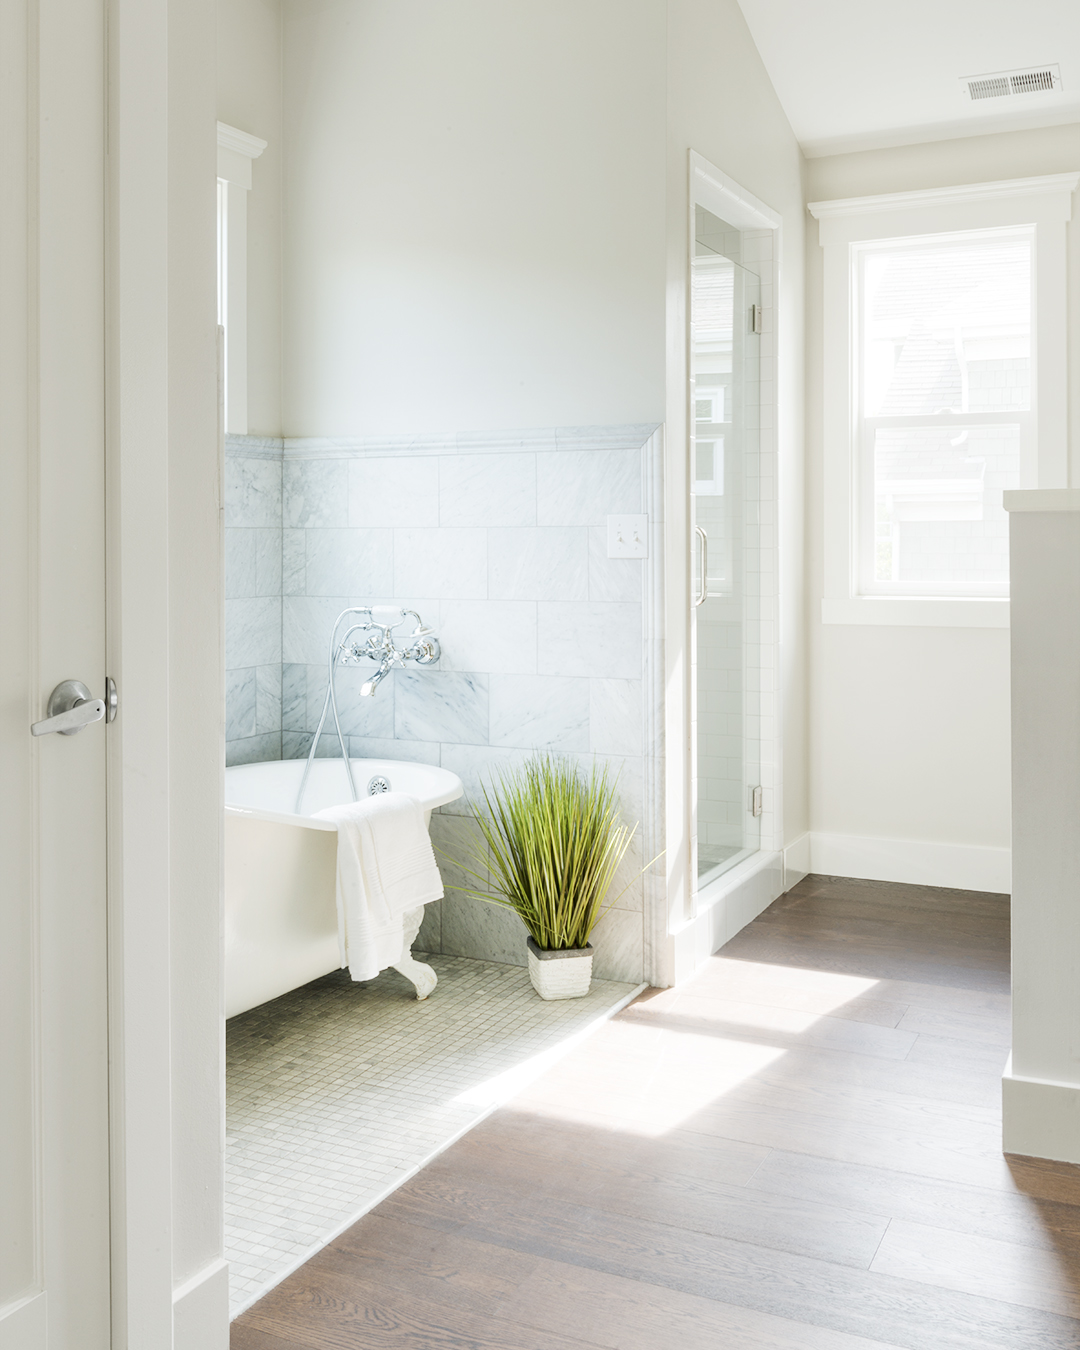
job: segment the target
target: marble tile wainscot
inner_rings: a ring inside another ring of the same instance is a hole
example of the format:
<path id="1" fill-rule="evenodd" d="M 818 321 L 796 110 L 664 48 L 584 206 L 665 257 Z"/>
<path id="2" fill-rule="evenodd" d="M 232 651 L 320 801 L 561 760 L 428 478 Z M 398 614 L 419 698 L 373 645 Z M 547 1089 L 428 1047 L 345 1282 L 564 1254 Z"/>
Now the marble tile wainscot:
<path id="1" fill-rule="evenodd" d="M 400 604 L 417 609 L 441 636 L 443 660 L 433 669 L 397 671 L 371 699 L 359 699 L 360 669 L 341 668 L 339 708 L 352 753 L 437 762 L 461 775 L 469 795 L 436 814 L 431 832 L 438 849 L 459 855 L 482 774 L 521 762 L 536 748 L 564 752 L 587 764 L 599 756 L 617 768 L 627 818 L 642 822 L 624 880 L 662 848 L 662 478 L 660 429 L 650 425 L 388 439 L 285 439 L 281 470 L 281 753 L 284 758 L 306 755 L 324 696 L 326 636 L 337 613 L 348 604 Z M 431 910 L 418 944 L 428 951 L 524 965 L 523 929 L 513 914 L 452 892 Z M 623 894 L 598 929 L 595 969 L 599 978 L 638 982 L 648 971 L 645 884 L 637 879 Z M 607 559 L 606 515 L 647 512 L 652 535 L 649 560 Z M 450 885 L 461 879 L 443 856 L 444 876 Z M 271 664 L 270 643 L 251 665 Z M 319 753 L 335 753 L 333 739 L 324 738 Z M 259 495 L 237 485 L 238 498 Z"/>
<path id="2" fill-rule="evenodd" d="M 282 439 L 229 434 L 226 438 L 224 473 L 226 625 L 226 763 L 235 764 L 280 759 L 281 750 Z"/>

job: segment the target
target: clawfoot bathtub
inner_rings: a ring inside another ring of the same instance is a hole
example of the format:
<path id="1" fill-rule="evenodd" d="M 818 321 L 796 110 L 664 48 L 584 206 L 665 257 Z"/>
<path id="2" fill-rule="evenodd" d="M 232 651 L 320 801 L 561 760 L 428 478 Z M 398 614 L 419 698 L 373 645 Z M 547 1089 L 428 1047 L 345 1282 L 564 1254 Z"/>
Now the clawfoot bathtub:
<path id="1" fill-rule="evenodd" d="M 337 831 L 331 822 L 311 819 L 311 813 L 351 800 L 342 759 L 315 759 L 299 814 L 294 809 L 305 761 L 290 760 L 231 767 L 225 771 L 225 887 L 224 924 L 226 1017 L 237 1015 L 340 967 L 335 896 Z M 402 761 L 352 759 L 353 778 L 361 795 L 375 780 L 414 796 L 422 805 L 428 822 L 433 808 L 459 798 L 464 790 L 458 776 L 439 767 Z M 426 997 L 436 983 L 433 970 L 411 958 L 410 948 L 422 921 L 423 907 L 406 917 L 404 955 L 395 967 L 416 985 L 418 998 Z"/>

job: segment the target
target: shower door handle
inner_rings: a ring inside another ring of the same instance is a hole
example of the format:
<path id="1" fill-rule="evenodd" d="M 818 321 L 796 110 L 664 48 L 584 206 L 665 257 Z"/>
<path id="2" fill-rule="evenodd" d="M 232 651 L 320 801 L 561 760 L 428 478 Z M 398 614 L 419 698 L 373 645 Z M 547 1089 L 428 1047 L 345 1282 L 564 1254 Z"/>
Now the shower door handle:
<path id="1" fill-rule="evenodd" d="M 708 597 L 707 569 L 708 563 L 708 539 L 705 530 L 699 526 L 695 526 L 695 532 L 700 542 L 701 552 L 701 565 L 699 590 L 694 602 L 695 607 L 702 606 Z"/>
<path id="2" fill-rule="evenodd" d="M 54 689 L 50 697 L 47 710 L 50 715 L 44 720 L 31 724 L 31 734 L 36 737 L 54 733 L 73 735 L 89 724 L 105 718 L 108 711 L 105 700 L 91 698 L 90 690 L 79 681 L 64 681 Z"/>

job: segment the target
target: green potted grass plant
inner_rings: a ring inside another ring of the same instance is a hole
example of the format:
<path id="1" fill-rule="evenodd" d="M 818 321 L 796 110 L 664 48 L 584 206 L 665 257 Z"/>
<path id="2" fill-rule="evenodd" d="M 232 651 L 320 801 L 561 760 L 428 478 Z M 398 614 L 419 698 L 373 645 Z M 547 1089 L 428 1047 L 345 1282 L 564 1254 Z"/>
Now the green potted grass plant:
<path id="1" fill-rule="evenodd" d="M 529 760 L 521 769 L 498 774 L 491 788 L 483 787 L 484 803 L 472 807 L 479 833 L 463 870 L 469 884 L 456 888 L 473 897 L 509 908 L 518 914 L 527 929 L 529 975 L 538 994 L 548 1000 L 584 997 L 590 989 L 593 951 L 589 939 L 599 920 L 619 895 L 608 900 L 606 896 L 635 831 L 622 823 L 616 784 L 606 765 L 584 775 L 572 760 L 548 755 Z"/>

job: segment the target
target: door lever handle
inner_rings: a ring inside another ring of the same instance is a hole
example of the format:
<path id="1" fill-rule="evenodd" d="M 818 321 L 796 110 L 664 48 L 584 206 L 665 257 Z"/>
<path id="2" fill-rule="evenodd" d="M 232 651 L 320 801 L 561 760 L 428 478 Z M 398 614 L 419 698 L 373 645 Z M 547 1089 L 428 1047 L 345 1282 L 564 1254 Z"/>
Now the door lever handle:
<path id="1" fill-rule="evenodd" d="M 695 526 L 695 531 L 700 543 L 701 569 L 699 591 L 694 600 L 695 608 L 703 605 L 708 598 L 708 581 L 707 577 L 708 561 L 708 539 L 706 531 L 701 526 Z"/>
<path id="2" fill-rule="evenodd" d="M 93 699 L 87 686 L 79 681 L 65 680 L 55 688 L 50 697 L 47 710 L 50 715 L 45 719 L 31 725 L 31 734 L 36 737 L 55 732 L 64 735 L 73 735 L 87 725 L 106 717 L 107 710 L 105 700 Z"/>

